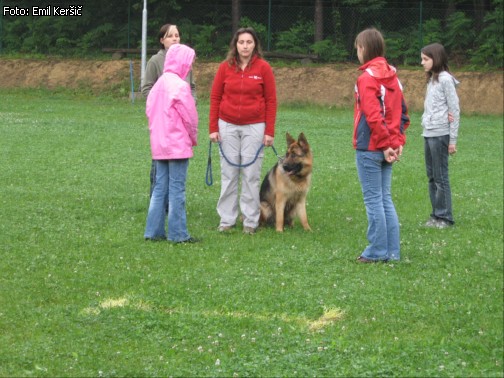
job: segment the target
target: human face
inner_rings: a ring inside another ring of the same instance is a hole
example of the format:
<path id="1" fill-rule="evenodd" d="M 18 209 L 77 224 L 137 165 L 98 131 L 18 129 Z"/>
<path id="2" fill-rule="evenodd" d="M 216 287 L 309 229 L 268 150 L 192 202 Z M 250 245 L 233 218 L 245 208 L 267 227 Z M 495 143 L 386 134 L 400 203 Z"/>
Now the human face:
<path id="1" fill-rule="evenodd" d="M 357 45 L 357 56 L 360 63 L 363 64 L 364 62 L 364 57 L 363 59 L 364 53 L 364 47 L 359 45 Z"/>
<path id="2" fill-rule="evenodd" d="M 253 36 L 249 33 L 243 33 L 238 37 L 237 44 L 237 49 L 239 56 L 241 60 L 249 60 L 255 48 L 255 44 Z"/>
<path id="3" fill-rule="evenodd" d="M 426 55 L 422 53 L 421 54 L 421 64 L 423 67 L 425 72 L 429 72 L 431 71 L 433 66 L 433 62 L 432 58 L 431 58 Z"/>
<path id="4" fill-rule="evenodd" d="M 160 39 L 160 41 L 164 46 L 166 50 L 172 45 L 175 44 L 179 44 L 180 42 L 180 37 L 179 32 L 176 26 L 171 26 L 168 30 L 164 37 Z"/>

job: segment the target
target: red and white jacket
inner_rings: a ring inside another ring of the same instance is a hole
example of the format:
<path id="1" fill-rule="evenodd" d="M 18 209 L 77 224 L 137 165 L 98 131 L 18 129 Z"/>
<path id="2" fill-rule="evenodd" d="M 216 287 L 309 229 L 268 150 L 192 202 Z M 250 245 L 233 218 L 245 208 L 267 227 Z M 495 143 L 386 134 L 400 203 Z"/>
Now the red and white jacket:
<path id="1" fill-rule="evenodd" d="M 401 85 L 396 74 L 396 69 L 388 64 L 385 58 L 377 57 L 358 68 L 363 71 L 356 82 L 355 91 L 354 124 L 353 145 L 355 149 L 369 151 L 377 151 L 384 150 L 390 147 L 394 149 L 405 144 L 406 140 L 405 131 L 410 123 Z"/>
<path id="2" fill-rule="evenodd" d="M 209 133 L 218 132 L 218 119 L 237 125 L 245 125 L 256 123 L 265 122 L 265 134 L 274 137 L 277 104 L 275 80 L 271 66 L 263 59 L 254 56 L 244 71 L 235 64 L 230 65 L 226 60 L 220 64 L 212 85 L 210 100 Z"/>

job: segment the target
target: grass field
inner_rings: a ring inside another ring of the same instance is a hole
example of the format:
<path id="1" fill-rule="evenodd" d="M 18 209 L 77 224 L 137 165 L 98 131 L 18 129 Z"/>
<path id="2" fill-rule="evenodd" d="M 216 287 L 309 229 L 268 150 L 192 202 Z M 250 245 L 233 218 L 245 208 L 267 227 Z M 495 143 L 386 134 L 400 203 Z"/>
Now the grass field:
<path id="1" fill-rule="evenodd" d="M 313 232 L 304 232 L 299 224 L 281 234 L 266 228 L 253 235 L 243 235 L 240 228 L 226 235 L 216 233 L 219 219 L 215 210 L 220 188 L 217 148 L 213 149 L 214 186 L 205 185 L 208 144 L 207 127 L 208 103 L 200 102 L 200 142 L 191 161 L 187 186 L 188 223 L 191 234 L 204 240 L 196 245 L 145 242 L 143 238 L 148 202 L 150 155 L 144 105 L 116 99 L 95 98 L 56 92 L 3 90 L 0 94 L 0 209 L 0 376 L 104 376 L 444 376 L 503 377 L 503 117 L 491 116 L 463 116 L 457 154 L 449 160 L 456 227 L 440 230 L 421 227 L 430 215 L 419 114 L 413 114 L 403 158 L 394 168 L 393 193 L 401 224 L 402 261 L 392 264 L 359 265 L 354 261 L 366 245 L 365 234 L 367 222 L 351 146 L 352 111 L 304 106 L 281 107 L 278 115 L 276 147 L 280 154 L 285 150 L 285 131 L 296 135 L 303 130 L 312 146 L 314 155 L 313 187 L 308 196 L 308 215 Z M 263 173 L 277 160 L 267 149 Z"/>

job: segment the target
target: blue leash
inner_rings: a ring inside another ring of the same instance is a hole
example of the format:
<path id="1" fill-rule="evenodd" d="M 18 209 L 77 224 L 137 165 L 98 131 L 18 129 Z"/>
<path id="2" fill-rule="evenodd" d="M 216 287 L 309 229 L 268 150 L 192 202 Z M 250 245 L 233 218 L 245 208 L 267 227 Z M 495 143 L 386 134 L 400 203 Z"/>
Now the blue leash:
<path id="1" fill-rule="evenodd" d="M 249 166 L 255 163 L 260 153 L 265 146 L 262 143 L 257 151 L 253 160 L 247 163 L 243 164 L 238 164 L 231 162 L 228 158 L 224 153 L 221 142 L 218 142 L 219 148 L 222 155 L 226 162 L 232 166 L 240 168 L 244 168 Z M 205 181 L 208 187 L 209 186 L 213 185 L 213 181 L 212 166 L 211 159 L 212 143 L 210 140 L 209 144 L 209 148 L 207 168 Z M 273 145 L 271 147 L 273 151 L 279 160 L 283 159 L 279 155 Z"/>

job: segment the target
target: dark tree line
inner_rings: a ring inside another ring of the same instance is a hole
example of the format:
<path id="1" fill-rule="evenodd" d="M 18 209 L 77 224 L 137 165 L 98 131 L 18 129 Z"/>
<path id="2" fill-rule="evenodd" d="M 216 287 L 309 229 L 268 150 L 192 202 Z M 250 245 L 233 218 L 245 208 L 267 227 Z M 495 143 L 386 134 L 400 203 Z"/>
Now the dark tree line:
<path id="1" fill-rule="evenodd" d="M 218 59 L 225 53 L 232 32 L 242 25 L 254 26 L 258 32 L 266 50 L 318 55 L 321 61 L 344 61 L 353 58 L 353 40 L 357 32 L 364 27 L 375 26 L 384 32 L 393 59 L 400 64 L 408 64 L 412 58 L 416 61 L 420 45 L 435 41 L 443 43 L 461 64 L 484 64 L 502 68 L 503 20 L 503 0 L 438 0 L 434 1 L 340 0 L 219 0 L 210 3 L 206 0 L 148 0 L 148 44 L 151 49 L 157 46 L 156 36 L 158 28 L 163 24 L 169 22 L 178 24 L 184 42 L 195 47 L 200 58 Z M 62 9 L 76 3 L 62 0 L 0 0 L 2 9 L 0 28 L 0 54 L 49 54 L 65 56 L 87 56 L 100 54 L 103 48 L 140 48 L 141 42 L 143 0 L 83 0 L 80 14 L 72 16 L 53 15 L 47 16 L 34 15 L 36 9 L 52 6 Z M 23 9 L 30 12 L 26 15 L 21 14 Z"/>

